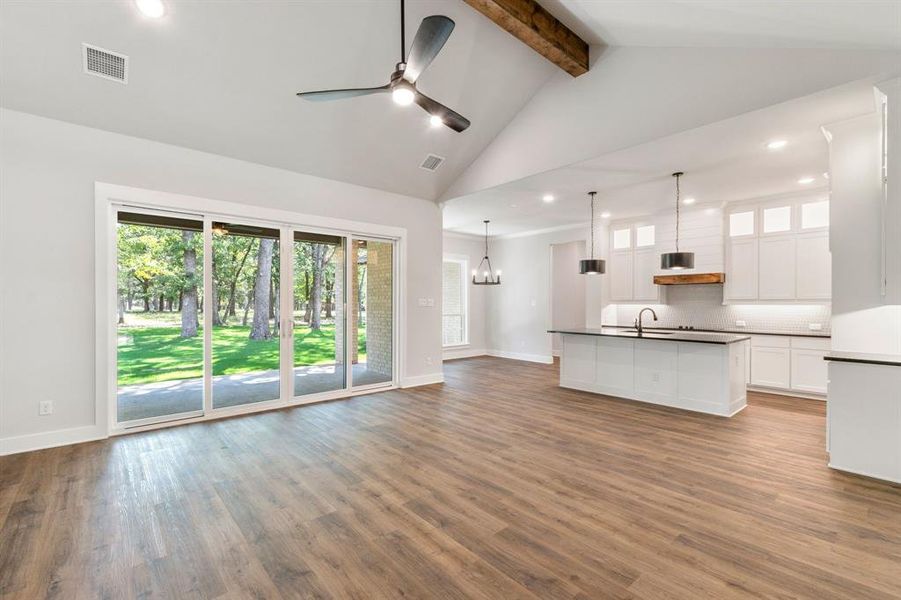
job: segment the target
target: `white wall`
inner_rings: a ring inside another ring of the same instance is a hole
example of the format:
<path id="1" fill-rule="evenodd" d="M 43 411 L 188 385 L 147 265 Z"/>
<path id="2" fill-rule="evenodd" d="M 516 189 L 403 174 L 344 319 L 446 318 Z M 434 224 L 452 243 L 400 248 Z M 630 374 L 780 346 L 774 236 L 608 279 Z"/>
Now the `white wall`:
<path id="1" fill-rule="evenodd" d="M 461 357 L 484 355 L 488 350 L 486 335 L 486 294 L 490 291 L 488 286 L 476 286 L 469 284 L 468 288 L 469 298 L 469 344 L 465 347 L 444 350 L 444 359 L 463 358 Z M 476 268 L 484 255 L 484 240 L 477 237 L 446 232 L 443 235 L 443 253 L 464 256 L 468 257 L 468 266 L 467 277 L 472 269 Z"/>
<path id="2" fill-rule="evenodd" d="M 830 135 L 830 248 L 832 255 L 832 349 L 841 351 L 901 354 L 901 305 L 891 303 L 891 298 L 884 296 L 881 287 L 883 257 L 882 226 L 884 222 L 881 162 L 882 135 L 880 113 L 874 113 L 825 126 Z M 887 222 L 889 237 L 901 235 L 901 224 Z M 896 149 L 890 156 L 890 161 L 901 161 L 901 153 Z M 890 278 L 897 280 L 901 273 L 889 272 Z"/>
<path id="3" fill-rule="evenodd" d="M 507 126 L 442 196 L 446 200 L 602 155 L 846 83 L 874 76 L 897 76 L 901 63 L 901 54 L 897 51 L 798 49 L 617 47 L 606 49 L 588 73 L 575 79 L 560 71 L 542 87 Z"/>
<path id="4" fill-rule="evenodd" d="M 1 109 L 0 114 L 0 452 L 17 437 L 89 426 L 94 424 L 94 181 L 98 181 L 299 212 L 404 227 L 408 230 L 406 310 L 406 363 L 400 366 L 405 382 L 440 379 L 441 348 L 440 307 L 418 307 L 418 297 L 440 298 L 441 217 L 439 207 L 432 202 L 287 171 Z M 38 417 L 38 401 L 54 400 L 54 414 Z"/>
<path id="5" fill-rule="evenodd" d="M 538 234 L 494 239 L 491 243 L 492 262 L 504 272 L 504 283 L 487 291 L 487 339 L 490 353 L 499 356 L 541 362 L 552 362 L 552 346 L 551 335 L 547 333 L 551 323 L 551 245 L 577 241 L 585 242 L 588 237 L 587 227 Z M 603 275 L 597 276 L 585 276 L 585 322 L 590 326 L 600 323 L 603 306 Z M 606 256 L 600 242 L 606 234 L 600 234 L 596 256 Z"/>
<path id="6" fill-rule="evenodd" d="M 584 328 L 586 323 L 586 282 L 589 278 L 579 273 L 579 261 L 586 256 L 586 245 L 582 240 L 560 244 L 551 244 L 551 280 L 550 284 L 551 324 L 552 328 Z M 561 348 L 561 334 L 553 334 L 552 339 L 553 355 L 558 356 Z"/>

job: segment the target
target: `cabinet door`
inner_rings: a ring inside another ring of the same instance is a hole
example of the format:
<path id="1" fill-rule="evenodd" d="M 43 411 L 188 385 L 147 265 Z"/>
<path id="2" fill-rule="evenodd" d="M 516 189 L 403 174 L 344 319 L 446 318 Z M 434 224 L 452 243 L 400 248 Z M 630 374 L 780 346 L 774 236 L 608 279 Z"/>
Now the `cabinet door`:
<path id="1" fill-rule="evenodd" d="M 741 239 L 737 240 L 729 240 L 727 269 L 724 294 L 726 300 L 752 300 L 757 299 L 758 289 L 758 248 L 756 239 Z"/>
<path id="2" fill-rule="evenodd" d="M 759 240 L 759 298 L 763 300 L 790 300 L 795 298 L 795 261 L 795 238 L 780 237 L 778 238 L 763 238 Z"/>
<path id="3" fill-rule="evenodd" d="M 654 248 L 649 248 L 634 251 L 633 268 L 634 272 L 633 283 L 633 300 L 651 301 L 657 302 L 659 298 L 659 286 L 653 283 L 653 278 L 659 264 L 659 257 Z"/>
<path id="4" fill-rule="evenodd" d="M 826 353 L 822 351 L 805 349 L 792 349 L 791 354 L 791 388 L 798 391 L 822 394 L 826 394 L 828 373 L 827 362 L 823 359 Z"/>
<path id="5" fill-rule="evenodd" d="M 797 299 L 829 299 L 831 295 L 831 255 L 829 251 L 828 234 L 819 233 L 814 235 L 803 235 L 798 237 L 796 243 L 797 260 L 796 265 Z"/>
<path id="6" fill-rule="evenodd" d="M 790 389 L 790 368 L 791 350 L 786 348 L 751 347 L 751 384 L 761 386 L 785 389 Z"/>
<path id="7" fill-rule="evenodd" d="M 611 255 L 610 262 L 610 270 L 611 300 L 616 301 L 631 301 L 633 296 L 632 290 L 633 280 L 633 264 L 631 251 L 625 252 L 615 252 Z"/>

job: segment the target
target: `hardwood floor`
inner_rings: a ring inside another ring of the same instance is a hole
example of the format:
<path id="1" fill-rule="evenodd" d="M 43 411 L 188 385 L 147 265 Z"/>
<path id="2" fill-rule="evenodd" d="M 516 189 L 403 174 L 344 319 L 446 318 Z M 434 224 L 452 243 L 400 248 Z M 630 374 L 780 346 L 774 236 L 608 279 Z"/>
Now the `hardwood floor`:
<path id="1" fill-rule="evenodd" d="M 104 441 L 0 458 L 0 594 L 4 598 L 416 598 L 901 598 L 901 488 L 836 472 L 826 468 L 824 403 L 754 394 L 746 411 L 728 420 L 557 388 L 555 367 L 485 357 L 447 363 L 445 384 L 126 436 Z"/>

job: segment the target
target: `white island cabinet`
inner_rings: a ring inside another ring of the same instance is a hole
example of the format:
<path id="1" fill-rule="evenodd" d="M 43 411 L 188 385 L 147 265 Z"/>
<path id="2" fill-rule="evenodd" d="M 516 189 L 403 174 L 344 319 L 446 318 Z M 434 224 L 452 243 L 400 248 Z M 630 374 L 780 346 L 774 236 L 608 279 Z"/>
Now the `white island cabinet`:
<path id="1" fill-rule="evenodd" d="M 594 329 L 554 330 L 562 336 L 560 385 L 564 387 L 727 417 L 734 415 L 746 406 L 745 357 L 748 336 L 725 334 L 683 333 L 645 333 L 641 336 L 626 329 Z"/>

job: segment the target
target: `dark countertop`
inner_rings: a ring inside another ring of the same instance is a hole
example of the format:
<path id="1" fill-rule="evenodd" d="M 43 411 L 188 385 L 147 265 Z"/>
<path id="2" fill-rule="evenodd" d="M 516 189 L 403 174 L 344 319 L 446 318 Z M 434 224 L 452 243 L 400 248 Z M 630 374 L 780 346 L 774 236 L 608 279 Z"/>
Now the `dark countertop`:
<path id="1" fill-rule="evenodd" d="M 689 332 L 716 333 L 724 333 L 754 335 L 767 335 L 793 337 L 830 338 L 832 333 L 811 331 L 800 333 L 793 333 L 781 331 L 760 330 L 738 329 L 682 329 L 667 327 L 644 327 L 645 331 L 666 331 Z M 602 325 L 603 328 L 633 329 L 633 326 L 606 325 Z"/>
<path id="2" fill-rule="evenodd" d="M 866 353 L 852 352 L 832 351 L 823 358 L 828 361 L 846 362 L 895 366 L 901 366 L 901 355 L 884 354 Z"/>
<path id="3" fill-rule="evenodd" d="M 714 344 L 729 344 L 750 339 L 749 335 L 743 335 L 677 330 L 665 333 L 660 330 L 652 331 L 645 329 L 640 338 L 636 332 L 617 327 L 603 327 L 599 329 L 590 328 L 556 329 L 548 330 L 549 333 L 554 333 L 637 339 L 644 339 L 666 341 L 675 341 Z"/>

